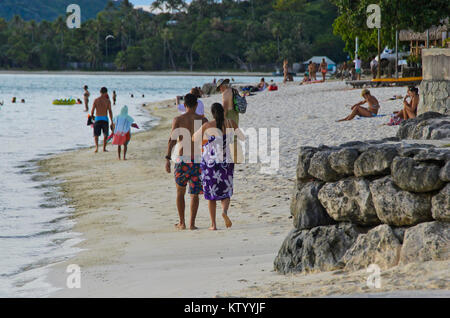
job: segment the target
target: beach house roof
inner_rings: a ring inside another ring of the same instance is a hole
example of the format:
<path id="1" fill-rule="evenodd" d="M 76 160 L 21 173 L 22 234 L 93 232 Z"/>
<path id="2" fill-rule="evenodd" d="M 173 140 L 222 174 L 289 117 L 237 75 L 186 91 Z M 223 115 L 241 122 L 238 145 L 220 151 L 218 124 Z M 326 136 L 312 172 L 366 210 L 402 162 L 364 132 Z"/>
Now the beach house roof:
<path id="1" fill-rule="evenodd" d="M 314 62 L 312 63 L 320 64 L 322 61 L 322 59 L 326 59 L 325 60 L 328 65 L 335 65 L 337 64 L 326 56 L 313 56 L 308 60 L 302 63 L 305 64 L 309 64 L 310 61 Z"/>
<path id="2" fill-rule="evenodd" d="M 449 26 L 449 20 L 448 18 L 441 21 L 442 25 L 436 26 L 434 25 L 429 28 L 429 40 L 441 40 L 443 36 L 448 37 Z M 399 33 L 399 41 L 426 41 L 427 35 L 426 31 L 422 33 L 416 32 L 409 30 L 401 30 Z"/>

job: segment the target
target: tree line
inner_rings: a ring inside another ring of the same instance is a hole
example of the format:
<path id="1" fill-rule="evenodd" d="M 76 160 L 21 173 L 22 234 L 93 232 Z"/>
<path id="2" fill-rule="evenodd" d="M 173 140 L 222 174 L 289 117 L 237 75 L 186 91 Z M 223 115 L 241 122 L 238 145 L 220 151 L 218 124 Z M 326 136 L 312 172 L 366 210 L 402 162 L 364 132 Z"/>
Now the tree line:
<path id="1" fill-rule="evenodd" d="M 314 55 L 325 55 L 338 62 L 345 59 L 344 43 L 339 36 L 333 34 L 332 23 L 338 16 L 338 7 L 329 0 L 253 0 L 241 1 L 225 0 L 218 2 L 211 0 L 194 0 L 188 4 L 181 0 L 160 0 L 153 2 L 154 13 L 134 9 L 129 0 L 123 0 L 119 5 L 110 0 L 104 9 L 93 19 L 83 22 L 80 29 L 67 29 L 65 15 L 53 21 L 25 21 L 17 15 L 8 21 L 0 17 L 0 68 L 5 68 L 58 70 L 67 68 L 69 63 L 77 62 L 92 70 L 100 70 L 109 64 L 120 70 L 147 70 L 151 71 L 166 70 L 190 70 L 194 71 L 209 70 L 272 70 L 275 64 L 279 65 L 286 57 L 291 63 L 303 61 Z"/>

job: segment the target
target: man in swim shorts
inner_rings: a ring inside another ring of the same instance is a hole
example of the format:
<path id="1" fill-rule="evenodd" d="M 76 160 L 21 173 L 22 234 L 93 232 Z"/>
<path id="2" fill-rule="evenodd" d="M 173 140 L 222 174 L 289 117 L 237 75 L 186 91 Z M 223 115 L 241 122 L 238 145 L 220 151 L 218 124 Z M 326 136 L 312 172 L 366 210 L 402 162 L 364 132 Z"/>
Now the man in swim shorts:
<path id="1" fill-rule="evenodd" d="M 174 226 L 178 229 L 182 230 L 186 229 L 185 218 L 185 199 L 186 187 L 189 183 L 189 194 L 191 195 L 190 214 L 190 229 L 193 230 L 197 229 L 195 225 L 195 220 L 199 204 L 199 194 L 203 193 L 200 179 L 201 173 L 200 162 L 201 164 L 201 144 L 193 143 L 192 138 L 194 131 L 207 121 L 206 117 L 196 114 L 197 101 L 197 97 L 189 92 L 184 98 L 184 104 L 187 111 L 183 114 L 174 118 L 172 125 L 172 131 L 169 139 L 166 160 L 166 172 L 171 173 L 172 150 L 177 143 L 179 144 L 179 151 L 174 168 L 175 182 L 176 183 L 177 195 L 176 203 L 179 216 L 179 223 Z M 195 154 L 200 154 L 199 158 L 195 158 Z"/>
<path id="2" fill-rule="evenodd" d="M 91 117 L 94 116 L 94 112 L 96 112 L 95 118 L 94 129 L 94 137 L 96 149 L 95 148 L 95 153 L 99 152 L 98 151 L 98 144 L 99 136 L 103 133 L 104 138 L 103 145 L 103 151 L 106 152 L 107 139 L 109 135 L 109 127 L 108 114 L 112 123 L 113 119 L 113 115 L 111 107 L 111 103 L 107 94 L 107 87 L 102 87 L 100 91 L 101 95 L 94 101 L 91 113 Z"/>
<path id="3" fill-rule="evenodd" d="M 361 71 L 362 73 L 361 66 L 362 62 L 360 58 L 359 57 L 358 55 L 355 60 L 354 60 L 356 76 L 356 79 L 359 80 L 361 79 Z"/>

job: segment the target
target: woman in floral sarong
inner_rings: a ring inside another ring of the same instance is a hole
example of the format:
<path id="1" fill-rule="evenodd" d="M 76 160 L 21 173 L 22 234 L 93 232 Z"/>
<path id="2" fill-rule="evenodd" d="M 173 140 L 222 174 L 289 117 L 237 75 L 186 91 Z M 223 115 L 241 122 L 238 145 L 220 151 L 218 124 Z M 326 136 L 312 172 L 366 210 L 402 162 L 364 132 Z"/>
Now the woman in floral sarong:
<path id="1" fill-rule="evenodd" d="M 233 183 L 234 165 L 230 151 L 230 146 L 234 139 L 235 133 L 241 134 L 236 123 L 233 121 L 225 118 L 223 105 L 215 102 L 210 109 L 215 120 L 206 123 L 194 134 L 193 139 L 195 141 L 204 140 L 208 141 L 203 145 L 203 150 L 201 167 L 202 171 L 201 176 L 204 195 L 205 199 L 208 200 L 208 204 L 211 220 L 211 225 L 210 230 L 216 230 L 216 201 L 221 201 L 223 213 L 222 214 L 227 228 L 231 227 L 232 223 L 228 216 L 228 211 L 230 204 L 230 200 L 233 193 Z"/>

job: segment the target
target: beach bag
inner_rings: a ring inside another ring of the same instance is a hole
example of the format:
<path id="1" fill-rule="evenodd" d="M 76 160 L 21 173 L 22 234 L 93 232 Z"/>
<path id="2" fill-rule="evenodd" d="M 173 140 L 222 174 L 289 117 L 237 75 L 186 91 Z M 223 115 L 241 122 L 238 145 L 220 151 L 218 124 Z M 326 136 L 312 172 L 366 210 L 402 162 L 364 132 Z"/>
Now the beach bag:
<path id="1" fill-rule="evenodd" d="M 236 111 L 243 114 L 246 113 L 247 106 L 247 102 L 244 96 L 243 98 L 236 89 L 233 89 L 233 98 L 234 106 Z"/>

